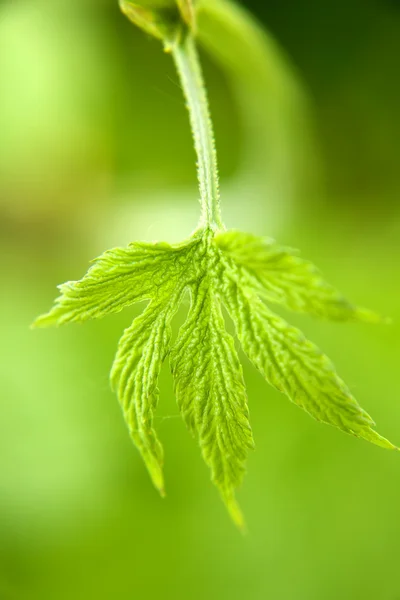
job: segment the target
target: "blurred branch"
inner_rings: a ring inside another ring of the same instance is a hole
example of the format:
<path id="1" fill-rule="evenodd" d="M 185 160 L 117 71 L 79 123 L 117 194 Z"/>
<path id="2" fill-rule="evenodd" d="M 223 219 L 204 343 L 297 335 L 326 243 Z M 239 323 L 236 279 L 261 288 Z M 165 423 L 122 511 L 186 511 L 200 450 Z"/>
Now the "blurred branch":
<path id="1" fill-rule="evenodd" d="M 247 10 L 229 0 L 200 0 L 198 4 L 198 37 L 200 42 L 228 76 L 231 87 L 238 104 L 245 138 L 238 179 L 245 189 L 256 187 L 261 196 L 271 195 L 280 202 L 292 197 L 314 194 L 319 180 L 314 139 L 307 97 L 291 66 L 276 42 Z"/>

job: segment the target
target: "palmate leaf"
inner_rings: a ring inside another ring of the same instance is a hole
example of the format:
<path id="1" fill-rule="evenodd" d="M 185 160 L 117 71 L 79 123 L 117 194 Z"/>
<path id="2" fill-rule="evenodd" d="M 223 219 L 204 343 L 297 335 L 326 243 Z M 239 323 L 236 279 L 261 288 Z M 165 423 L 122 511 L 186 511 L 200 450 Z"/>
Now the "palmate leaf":
<path id="1" fill-rule="evenodd" d="M 235 490 L 241 483 L 248 451 L 254 447 L 242 371 L 232 337 L 226 331 L 221 309 L 222 302 L 232 319 L 243 351 L 269 383 L 315 418 L 380 446 L 391 449 L 396 448 L 373 429 L 374 422 L 358 404 L 326 356 L 299 331 L 269 310 L 263 300 L 278 302 L 292 309 L 341 320 L 374 320 L 373 314 L 353 307 L 332 287 L 324 281 L 312 265 L 271 242 L 238 232 L 215 232 L 206 228 L 196 232 L 190 240 L 179 245 L 136 243 L 125 249 L 110 250 L 96 260 L 82 280 L 60 286 L 61 295 L 49 313 L 37 319 L 35 326 L 55 325 L 105 316 L 141 300 L 150 301 L 142 313 L 122 335 L 111 374 L 112 387 L 116 392 L 133 441 L 143 458 L 155 486 L 164 494 L 163 465 L 163 450 L 153 425 L 153 417 L 158 401 L 158 377 L 163 363 L 169 355 L 177 401 L 185 423 L 198 441 L 205 461 L 211 470 L 212 478 L 233 519 L 240 528 L 244 522 L 235 499 Z M 190 295 L 189 312 L 175 342 L 171 343 L 171 321 L 185 293 Z"/>

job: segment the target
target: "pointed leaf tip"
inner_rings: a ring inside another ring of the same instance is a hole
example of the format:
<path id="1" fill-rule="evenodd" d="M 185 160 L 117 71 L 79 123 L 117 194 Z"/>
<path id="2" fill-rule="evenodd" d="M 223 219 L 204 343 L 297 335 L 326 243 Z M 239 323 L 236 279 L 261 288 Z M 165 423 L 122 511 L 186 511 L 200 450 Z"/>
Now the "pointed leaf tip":
<path id="1" fill-rule="evenodd" d="M 40 315 L 39 317 L 38 317 L 31 323 L 30 328 L 32 330 L 42 328 L 50 327 L 58 324 L 57 323 L 57 322 L 54 318 L 51 312 Z"/>
<path id="2" fill-rule="evenodd" d="M 239 505 L 234 495 L 230 496 L 226 496 L 222 495 L 223 501 L 233 522 L 239 531 L 244 535 L 248 533 L 248 531 L 244 517 Z"/>
<path id="3" fill-rule="evenodd" d="M 357 437 L 361 437 L 366 440 L 376 445 L 385 449 L 398 451 L 400 449 L 393 444 L 387 439 L 382 436 L 374 430 L 370 429 L 366 434 L 357 435 Z"/>
<path id="4" fill-rule="evenodd" d="M 357 307 L 355 311 L 355 319 L 364 322 L 374 324 L 388 324 L 386 325 L 392 324 L 392 320 L 379 314 L 374 311 L 361 307 Z"/>
<path id="5" fill-rule="evenodd" d="M 157 466 L 159 467 L 157 469 L 153 469 L 151 473 L 150 474 L 154 485 L 159 492 L 161 497 L 165 497 L 166 496 L 164 479 L 163 471 L 161 466 Z"/>

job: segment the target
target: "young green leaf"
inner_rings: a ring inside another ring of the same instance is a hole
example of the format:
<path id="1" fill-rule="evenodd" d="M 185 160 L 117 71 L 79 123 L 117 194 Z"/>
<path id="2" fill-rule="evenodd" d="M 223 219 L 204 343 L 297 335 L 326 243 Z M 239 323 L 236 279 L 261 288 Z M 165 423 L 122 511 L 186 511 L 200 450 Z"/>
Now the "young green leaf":
<path id="1" fill-rule="evenodd" d="M 226 331 L 218 300 L 215 295 L 209 270 L 190 287 L 191 297 L 191 308 L 186 322 L 181 328 L 178 339 L 171 353 L 170 362 L 175 384 L 176 398 L 184 419 L 189 429 L 198 440 L 206 463 L 211 468 L 213 481 L 220 491 L 222 497 L 233 519 L 238 526 L 243 528 L 243 519 L 234 497 L 235 488 L 241 483 L 248 451 L 253 447 L 253 438 L 248 416 L 247 401 L 242 371 L 232 338 Z"/>
<path id="2" fill-rule="evenodd" d="M 357 307 L 350 303 L 334 287 L 324 280 L 316 267 L 310 262 L 299 257 L 297 251 L 290 248 L 280 246 L 271 239 L 259 237 L 241 232 L 232 230 L 221 234 L 216 239 L 217 245 L 233 258 L 240 270 L 240 275 L 249 287 L 270 302 L 280 304 L 291 310 L 329 319 L 341 321 L 354 321 L 381 322 L 382 318 L 371 311 Z"/>
<path id="3" fill-rule="evenodd" d="M 169 354 L 177 401 L 186 425 L 198 441 L 205 461 L 211 470 L 212 478 L 235 523 L 243 529 L 244 522 L 235 498 L 235 491 L 242 481 L 247 454 L 253 443 L 242 371 L 232 337 L 226 331 L 220 303 L 224 304 L 233 320 L 242 349 L 268 382 L 316 419 L 380 446 L 393 449 L 393 445 L 373 430 L 374 422 L 358 404 L 326 356 L 299 331 L 271 312 L 260 298 L 264 295 L 243 269 L 243 256 L 251 263 L 254 247 L 254 237 L 236 232 L 216 232 L 206 228 L 181 245 L 134 243 L 126 249 L 110 250 L 100 257 L 82 280 L 61 286 L 61 294 L 52 310 L 35 322 L 37 326 L 55 325 L 101 317 L 144 299 L 151 300 L 147 307 L 122 336 L 111 374 L 112 386 L 117 395 L 133 441 L 141 454 L 156 488 L 164 495 L 163 450 L 153 425 L 153 418 L 158 402 L 158 379 L 162 364 Z M 191 307 L 175 343 L 171 348 L 171 321 L 185 293 L 190 293 Z M 312 304 L 314 291 L 300 280 L 298 293 Z M 284 294 L 292 267 L 290 262 L 280 267 Z M 259 269 L 268 269 L 268 259 L 264 266 L 255 250 L 253 258 Z M 273 281 L 279 298 L 279 278 Z"/>
<path id="4" fill-rule="evenodd" d="M 188 247 L 172 247 L 165 243 L 152 244 L 136 242 L 129 245 L 127 249 L 119 248 L 106 251 L 103 255 L 94 260 L 94 264 L 82 280 L 78 281 L 71 281 L 58 286 L 61 294 L 56 300 L 53 308 L 46 314 L 39 317 L 34 324 L 37 328 L 52 325 L 58 325 L 70 322 L 83 322 L 92 318 L 100 318 L 112 313 L 119 312 L 124 308 L 136 302 L 152 298 L 169 282 L 172 276 L 178 273 Z"/>
<path id="5" fill-rule="evenodd" d="M 393 445 L 371 428 L 376 424 L 371 418 L 358 404 L 348 388 L 338 376 L 331 361 L 297 329 L 289 325 L 281 318 L 269 310 L 242 278 L 240 268 L 234 261 L 225 261 L 225 267 L 219 280 L 221 296 L 234 322 L 241 345 L 246 355 L 269 383 L 317 420 L 337 427 L 344 431 L 383 447 L 393 449 Z"/>
<path id="6" fill-rule="evenodd" d="M 133 324 L 124 333 L 120 341 L 117 354 L 111 372 L 111 383 L 118 396 L 131 437 L 141 454 L 156 488 L 164 495 L 163 462 L 163 450 L 153 426 L 153 415 L 158 403 L 158 378 L 163 363 L 169 351 L 171 335 L 171 328 L 170 323 L 173 315 L 179 305 L 180 291 L 179 286 L 176 293 L 151 302 L 142 315 L 134 320 Z M 179 283 L 173 279 L 174 283 Z"/>

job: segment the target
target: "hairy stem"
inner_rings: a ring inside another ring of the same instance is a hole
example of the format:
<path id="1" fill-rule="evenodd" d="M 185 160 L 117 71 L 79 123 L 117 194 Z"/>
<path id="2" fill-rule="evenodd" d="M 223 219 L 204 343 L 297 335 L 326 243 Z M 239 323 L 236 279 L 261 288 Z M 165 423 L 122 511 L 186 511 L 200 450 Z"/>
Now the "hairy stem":
<path id="1" fill-rule="evenodd" d="M 197 158 L 197 164 L 200 193 L 200 201 L 202 209 L 201 225 L 213 229 L 219 229 L 223 228 L 220 205 L 218 169 L 214 135 L 207 97 L 201 68 L 194 39 L 192 33 L 185 33 L 177 43 L 172 46 L 171 50 L 187 102 Z"/>

